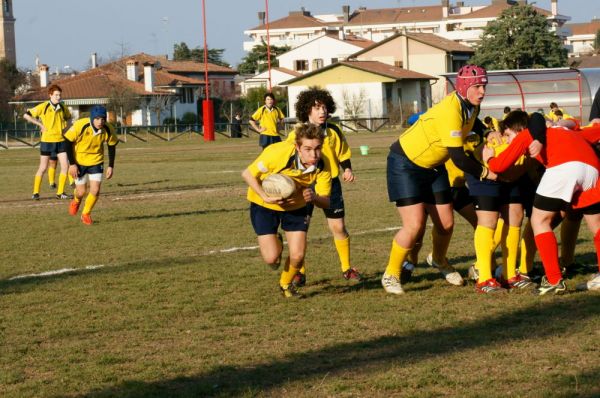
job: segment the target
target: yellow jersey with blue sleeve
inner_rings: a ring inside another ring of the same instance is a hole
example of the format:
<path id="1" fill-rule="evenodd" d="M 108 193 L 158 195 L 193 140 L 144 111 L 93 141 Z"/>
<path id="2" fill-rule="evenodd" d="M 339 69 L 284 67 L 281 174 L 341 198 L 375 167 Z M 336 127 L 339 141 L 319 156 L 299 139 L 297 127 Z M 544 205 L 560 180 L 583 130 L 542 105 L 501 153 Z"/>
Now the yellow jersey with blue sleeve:
<path id="1" fill-rule="evenodd" d="M 250 117 L 255 121 L 259 123 L 261 127 L 267 129 L 259 134 L 270 136 L 278 136 L 278 122 L 284 119 L 284 114 L 278 107 L 274 106 L 272 108 L 268 108 L 265 104 L 256 110 L 256 112 Z"/>
<path id="2" fill-rule="evenodd" d="M 340 171 L 340 164 L 347 163 L 350 167 L 351 150 L 342 131 L 338 125 L 331 123 L 327 123 L 322 126 L 323 140 L 322 157 L 331 173 L 331 178 L 338 178 Z M 293 131 L 288 135 L 287 142 L 295 143 L 296 138 L 295 131 Z"/>
<path id="3" fill-rule="evenodd" d="M 417 122 L 400 135 L 399 142 L 408 159 L 417 165 L 424 168 L 434 168 L 446 162 L 449 158 L 447 147 L 462 147 L 466 137 L 471 131 L 479 114 L 479 107 L 469 108 L 464 100 L 459 97 L 457 93 L 453 92 L 447 96 L 440 102 L 421 115 Z"/>
<path id="4" fill-rule="evenodd" d="M 93 126 L 89 118 L 84 118 L 76 121 L 65 134 L 64 137 L 73 143 L 73 150 L 77 164 L 83 166 L 92 166 L 103 163 L 104 159 L 104 143 L 110 146 L 114 146 L 118 144 L 118 139 L 115 134 L 114 129 L 111 125 L 107 123 L 100 129 L 96 130 Z"/>
<path id="5" fill-rule="evenodd" d="M 331 192 L 331 174 L 322 158 L 316 166 L 306 168 L 302 164 L 296 149 L 295 145 L 288 141 L 284 141 L 267 146 L 263 151 L 248 167 L 249 172 L 256 178 L 262 181 L 269 175 L 279 173 L 287 175 L 294 180 L 297 186 L 302 187 L 308 187 L 313 186 L 316 193 L 320 196 L 330 196 Z M 289 211 L 299 209 L 307 205 L 302 194 L 302 190 L 297 189 L 291 197 L 293 204 L 284 203 L 283 205 L 267 203 L 249 186 L 247 193 L 247 200 L 251 202 L 266 208 L 277 211 Z"/>
<path id="6" fill-rule="evenodd" d="M 42 133 L 41 140 L 43 142 L 60 142 L 64 141 L 63 132 L 67 125 L 67 121 L 71 119 L 71 114 L 67 107 L 61 102 L 55 105 L 49 100 L 39 104 L 36 106 L 27 110 L 27 114 L 39 120 L 44 126 L 46 130 Z"/>

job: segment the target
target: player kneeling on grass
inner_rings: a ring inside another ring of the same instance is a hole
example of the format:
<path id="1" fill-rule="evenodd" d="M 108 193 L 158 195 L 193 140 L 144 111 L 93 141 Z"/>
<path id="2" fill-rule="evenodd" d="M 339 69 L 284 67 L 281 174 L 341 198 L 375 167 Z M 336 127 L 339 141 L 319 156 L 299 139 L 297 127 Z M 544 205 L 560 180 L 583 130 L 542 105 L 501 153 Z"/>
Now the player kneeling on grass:
<path id="1" fill-rule="evenodd" d="M 69 172 L 75 179 L 76 188 L 74 198 L 70 203 L 69 214 L 73 216 L 77 214 L 89 180 L 89 190 L 81 216 L 81 221 L 88 226 L 92 224 L 91 212 L 99 195 L 104 169 L 104 143 L 108 145 L 109 165 L 106 171 L 106 178 L 110 179 L 113 175 L 114 164 L 118 140 L 112 127 L 106 122 L 107 114 L 106 108 L 102 106 L 95 106 L 91 109 L 90 118 L 79 119 L 64 135 L 67 143 L 67 152 L 70 164 Z"/>
<path id="2" fill-rule="evenodd" d="M 328 209 L 331 190 L 331 174 L 321 158 L 323 139 L 320 127 L 304 123 L 295 128 L 296 140 L 277 143 L 268 146 L 241 175 L 249 186 L 247 198 L 250 202 L 250 216 L 253 227 L 257 235 L 261 254 L 264 261 L 274 269 L 278 267 L 283 248 L 281 240 L 277 236 L 279 225 L 285 231 L 289 254 L 280 278 L 280 287 L 284 297 L 292 297 L 300 295 L 292 282 L 304 259 L 307 242 L 307 234 L 313 205 Z M 271 197 L 262 189 L 262 182 L 267 176 L 278 173 L 286 175 L 295 181 L 297 189 L 289 198 Z"/>
<path id="3" fill-rule="evenodd" d="M 566 286 L 563 280 L 558 259 L 558 248 L 557 241 L 552 229 L 552 222 L 559 213 L 563 216 L 569 206 L 581 210 L 588 226 L 594 236 L 594 243 L 600 264 L 600 185 L 598 180 L 600 167 L 600 161 L 590 144 L 598 142 L 600 138 L 600 125 L 580 131 L 572 131 L 563 127 L 547 129 L 545 146 L 541 153 L 535 157 L 546 169 L 537 188 L 534 200 L 531 220 L 535 241 L 546 273 L 537 292 L 540 296 L 549 293 L 562 293 L 566 291 Z M 534 114 L 530 117 L 526 112 L 513 111 L 504 119 L 505 133 L 509 138 L 511 144 L 500 155 L 494 156 L 493 149 L 484 147 L 483 158 L 488 162 L 490 170 L 496 173 L 501 173 L 509 167 L 522 155 L 527 153 L 527 149 L 533 139 L 529 130 L 532 125 L 545 123 L 541 115 Z M 579 288 L 585 290 L 600 290 L 600 273 Z"/>

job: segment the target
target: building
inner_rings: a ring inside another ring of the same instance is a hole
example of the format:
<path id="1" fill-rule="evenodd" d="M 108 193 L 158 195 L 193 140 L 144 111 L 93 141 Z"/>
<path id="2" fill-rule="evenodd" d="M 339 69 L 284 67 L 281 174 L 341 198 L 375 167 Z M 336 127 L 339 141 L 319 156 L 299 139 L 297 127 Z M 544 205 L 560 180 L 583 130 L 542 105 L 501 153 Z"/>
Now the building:
<path id="1" fill-rule="evenodd" d="M 433 33 L 465 45 L 472 45 L 478 41 L 486 25 L 497 18 L 502 11 L 519 2 L 511 0 L 491 0 L 491 4 L 484 6 L 467 6 L 463 0 L 451 5 L 449 0 L 441 0 L 439 5 L 378 9 L 370 9 L 363 7 L 352 11 L 349 6 L 342 6 L 342 14 L 330 15 L 313 15 L 304 9 L 290 12 L 288 16 L 269 22 L 270 44 L 278 46 L 288 45 L 294 48 L 332 31 L 338 31 L 347 36 L 352 35 L 377 42 L 390 37 L 402 31 L 422 33 Z M 549 28 L 565 40 L 570 32 L 563 25 L 571 18 L 558 13 L 558 0 L 552 0 L 551 10 L 545 10 L 533 5 L 536 10 L 548 19 Z M 244 32 L 251 40 L 244 42 L 244 49 L 247 51 L 266 40 L 267 32 L 263 13 L 259 13 L 259 25 Z M 525 3 L 528 0 L 518 0 Z"/>
<path id="2" fill-rule="evenodd" d="M 375 42 L 353 35 L 345 35 L 343 31 L 338 31 L 334 32 L 328 32 L 296 47 L 277 57 L 280 67 L 304 74 L 322 68 L 338 61 L 345 60 L 352 54 L 368 47 L 372 46 Z"/>
<path id="3" fill-rule="evenodd" d="M 246 96 L 249 90 L 263 87 L 264 88 L 268 88 L 269 75 L 269 71 L 265 71 L 256 75 L 246 79 L 239 84 L 241 91 L 241 95 Z M 302 75 L 302 74 L 285 68 L 277 67 L 271 67 L 271 87 L 279 87 L 280 83 Z"/>
<path id="4" fill-rule="evenodd" d="M 12 0 L 1 0 L 0 19 L 0 59 L 7 59 L 16 65 L 17 60 L 16 57 L 15 28 L 15 22 L 16 20 L 13 15 Z"/>
<path id="5" fill-rule="evenodd" d="M 600 31 L 600 19 L 593 18 L 589 23 L 575 23 L 566 25 L 571 31 L 571 35 L 567 38 L 566 42 L 568 46 L 570 54 L 576 56 L 586 54 L 591 54 L 600 51 L 600 48 L 596 49 L 594 45 L 597 33 Z"/>
<path id="6" fill-rule="evenodd" d="M 117 111 L 109 113 L 109 119 L 129 125 L 152 125 L 161 124 L 166 117 L 181 117 L 185 112 L 199 113 L 199 103 L 204 96 L 204 63 L 192 61 L 171 61 L 165 58 L 141 53 L 99 66 L 92 61 L 92 69 L 75 75 L 61 78 L 55 81 L 63 90 L 63 99 L 76 119 L 95 104 L 108 104 L 133 98 L 136 103 L 136 109 L 125 113 Z M 235 86 L 233 79 L 237 72 L 229 68 L 209 64 L 209 79 L 211 83 L 211 95 L 224 97 L 235 94 Z M 27 108 L 47 99 L 46 87 L 51 83 L 48 65 L 40 65 L 39 72 L 40 79 L 39 86 L 12 99 L 11 104 Z"/>
<path id="7" fill-rule="evenodd" d="M 314 85 L 322 87 L 330 91 L 337 105 L 337 110 L 333 115 L 343 119 L 388 117 L 391 113 L 398 113 L 403 120 L 402 113 L 405 107 L 409 108 L 411 113 L 415 106 L 421 109 L 425 109 L 431 106 L 431 96 L 430 83 L 435 77 L 376 61 L 341 61 L 322 68 L 282 83 L 288 87 L 289 117 L 295 117 L 295 105 L 298 93 Z"/>
<path id="8" fill-rule="evenodd" d="M 474 52 L 472 48 L 444 38 L 438 35 L 430 33 L 409 33 L 403 32 L 390 37 L 352 55 L 349 59 L 363 61 L 376 61 L 437 77 L 438 79 L 432 86 L 432 97 L 433 103 L 439 102 L 445 95 L 445 81 L 441 74 L 456 72 L 470 59 Z"/>

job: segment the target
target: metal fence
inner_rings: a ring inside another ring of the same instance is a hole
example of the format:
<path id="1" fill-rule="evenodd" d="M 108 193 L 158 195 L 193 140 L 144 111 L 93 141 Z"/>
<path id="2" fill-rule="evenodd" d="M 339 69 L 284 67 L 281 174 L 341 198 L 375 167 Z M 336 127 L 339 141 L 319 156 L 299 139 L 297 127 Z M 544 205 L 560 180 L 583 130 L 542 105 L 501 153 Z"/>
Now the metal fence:
<path id="1" fill-rule="evenodd" d="M 185 136 L 191 139 L 193 135 L 203 136 L 202 124 L 171 124 L 169 125 L 139 126 L 125 126 L 117 127 L 117 134 L 122 142 L 133 140 L 148 142 L 152 140 L 159 140 L 169 142 Z M 34 148 L 40 144 L 40 132 L 37 128 L 0 129 L 0 148 L 4 149 L 29 147 Z M 357 118 L 355 119 L 338 119 L 332 120 L 341 126 L 344 131 L 375 133 L 385 126 L 392 128 L 389 118 Z M 235 138 L 235 134 L 232 135 L 232 123 L 215 123 L 215 133 L 224 138 Z M 241 123 L 241 137 L 248 137 L 260 134 L 247 123 Z M 296 120 L 286 119 L 282 133 L 287 136 L 289 132 L 293 130 Z"/>

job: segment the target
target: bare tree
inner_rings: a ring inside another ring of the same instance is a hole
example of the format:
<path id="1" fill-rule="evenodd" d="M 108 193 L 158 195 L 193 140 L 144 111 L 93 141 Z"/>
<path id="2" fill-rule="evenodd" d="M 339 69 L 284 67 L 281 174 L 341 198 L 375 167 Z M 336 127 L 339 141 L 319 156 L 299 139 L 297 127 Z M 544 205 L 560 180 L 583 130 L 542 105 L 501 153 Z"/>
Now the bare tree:
<path id="1" fill-rule="evenodd" d="M 365 89 L 361 88 L 358 93 L 351 93 L 346 90 L 342 92 L 344 116 L 351 119 L 356 126 L 359 118 L 364 115 L 365 111 L 366 98 L 366 94 Z"/>
<path id="2" fill-rule="evenodd" d="M 153 95 L 149 102 L 148 107 L 156 116 L 157 124 L 161 124 L 162 120 L 162 116 L 164 112 L 170 109 L 172 105 L 176 98 L 173 94 L 168 93 L 158 93 L 155 95 Z"/>
<path id="3" fill-rule="evenodd" d="M 131 89 L 125 85 L 115 85 L 111 90 L 108 101 L 107 108 L 117 116 L 117 121 L 124 125 L 124 118 L 129 114 L 139 108 L 141 100 L 139 96 Z"/>

